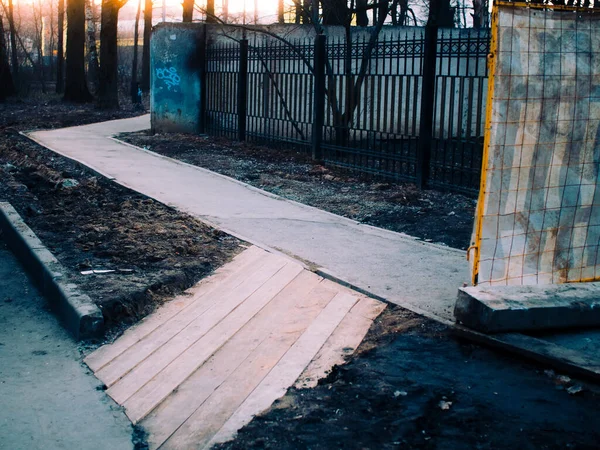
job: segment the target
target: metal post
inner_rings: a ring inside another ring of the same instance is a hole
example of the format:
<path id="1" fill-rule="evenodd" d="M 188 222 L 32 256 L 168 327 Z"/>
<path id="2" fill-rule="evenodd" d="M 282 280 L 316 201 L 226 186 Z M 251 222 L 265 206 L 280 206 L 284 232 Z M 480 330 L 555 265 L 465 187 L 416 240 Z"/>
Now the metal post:
<path id="1" fill-rule="evenodd" d="M 322 159 L 322 151 L 321 144 L 323 135 L 325 100 L 325 69 L 326 47 L 326 37 L 323 35 L 318 35 L 315 37 L 314 52 L 314 91 L 313 104 L 314 108 L 313 113 L 312 136 L 312 158 L 316 160 Z"/>
<path id="2" fill-rule="evenodd" d="M 200 89 L 199 108 L 199 122 L 198 129 L 199 133 L 204 134 L 206 133 L 206 59 L 206 26 L 203 24 L 199 33 L 198 44 L 198 68 Z"/>
<path id="3" fill-rule="evenodd" d="M 246 137 L 246 127 L 247 105 L 247 91 L 248 69 L 248 40 L 243 38 L 240 42 L 240 56 L 237 91 L 238 117 L 238 141 L 244 141 Z"/>
<path id="4" fill-rule="evenodd" d="M 430 9 L 428 21 L 425 28 L 424 39 L 421 98 L 420 122 L 417 155 L 417 169 L 416 173 L 417 181 L 417 186 L 421 189 L 426 188 L 430 174 L 431 148 L 433 128 L 433 120 L 435 96 L 435 86 L 437 47 L 438 22 L 437 18 L 439 6 L 439 0 L 430 0 Z"/>

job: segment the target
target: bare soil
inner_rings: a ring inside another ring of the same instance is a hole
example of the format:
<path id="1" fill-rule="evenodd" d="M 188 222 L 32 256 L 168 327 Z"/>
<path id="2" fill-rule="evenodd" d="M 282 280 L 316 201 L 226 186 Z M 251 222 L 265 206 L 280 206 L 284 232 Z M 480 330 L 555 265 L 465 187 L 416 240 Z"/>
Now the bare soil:
<path id="1" fill-rule="evenodd" d="M 145 113 L 143 109 L 128 102 L 122 102 L 121 109 L 117 110 L 102 110 L 97 108 L 95 104 L 73 104 L 63 102 L 58 95 L 45 95 L 41 97 L 28 99 L 16 98 L 9 99 L 4 103 L 0 103 L 0 131 L 11 128 L 19 131 L 61 128 L 98 122 L 133 117 Z"/>
<path id="2" fill-rule="evenodd" d="M 210 137 L 179 134 L 160 134 L 152 135 L 147 131 L 123 134 L 119 137 L 127 142 L 170 157 L 220 173 L 289 199 L 320 208 L 364 223 L 417 237 L 421 239 L 457 248 L 466 249 L 470 243 L 476 199 L 461 195 L 431 190 L 421 191 L 409 183 L 390 183 L 325 166 L 311 160 L 307 155 L 290 150 L 270 148 Z"/>
<path id="3" fill-rule="evenodd" d="M 454 338 L 446 327 L 422 318 L 398 307 L 389 307 L 376 321 L 357 353 L 346 365 L 338 366 L 314 389 L 292 389 L 271 408 L 240 430 L 237 439 L 216 448 L 229 450 L 256 449 L 446 449 L 450 450 L 465 449 L 597 449 L 600 436 L 597 387 L 587 385 L 516 359 Z M 582 385 L 582 391 L 573 396 L 568 393 L 567 388 Z"/>
<path id="4" fill-rule="evenodd" d="M 228 261 L 243 249 L 239 240 L 205 225 L 193 218 L 109 181 L 68 159 L 57 155 L 18 134 L 14 128 L 0 130 L 0 201 L 10 202 L 42 241 L 67 269 L 69 278 L 87 292 L 102 310 L 108 324 L 118 326 L 137 320 L 151 311 L 166 298 L 181 292 Z M 66 125 L 59 117 L 63 113 L 67 123 L 71 124 L 74 116 L 85 122 L 107 117 L 95 110 L 60 104 L 52 126 Z M 42 108 L 22 111 L 17 109 L 19 118 L 29 115 L 29 121 L 18 119 L 18 128 L 44 127 L 46 114 L 51 114 L 52 108 Z M 113 273 L 84 275 L 80 272 L 95 269 L 117 270 Z"/>

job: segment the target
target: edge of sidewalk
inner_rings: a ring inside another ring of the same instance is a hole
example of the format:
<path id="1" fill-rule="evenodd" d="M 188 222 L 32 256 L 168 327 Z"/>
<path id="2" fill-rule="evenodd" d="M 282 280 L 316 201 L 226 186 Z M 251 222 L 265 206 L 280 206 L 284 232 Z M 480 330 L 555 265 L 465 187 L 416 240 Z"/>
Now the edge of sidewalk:
<path id="1" fill-rule="evenodd" d="M 104 331 L 104 320 L 100 309 L 94 304 L 89 296 L 81 292 L 75 284 L 66 282 L 64 268 L 28 226 L 10 203 L 0 201 L 0 229 L 7 245 L 28 272 L 42 293 L 48 300 L 66 327 L 77 340 L 87 339 L 101 336 Z"/>
<path id="2" fill-rule="evenodd" d="M 586 356 L 574 350 L 560 346 L 551 342 L 518 333 L 506 333 L 494 335 L 487 335 L 468 328 L 455 322 L 431 313 L 407 302 L 390 301 L 382 297 L 350 283 L 337 276 L 325 268 L 308 265 L 305 261 L 299 260 L 302 265 L 317 274 L 369 297 L 382 301 L 392 305 L 396 305 L 443 324 L 449 327 L 453 333 L 462 338 L 519 355 L 550 366 L 568 373 L 595 380 L 600 382 L 600 362 Z M 206 172 L 218 177 L 225 178 L 247 188 L 272 198 L 300 205 L 305 208 L 318 209 L 314 207 L 296 202 L 262 190 L 243 182 L 209 170 L 150 151 L 122 141 L 114 136 L 107 135 L 106 138 L 128 147 L 165 159 Z M 330 215 L 341 218 L 355 226 L 368 229 L 372 232 L 383 232 L 395 238 L 405 239 L 440 250 L 449 251 L 465 255 L 465 251 L 445 246 L 421 241 L 411 236 L 393 232 L 357 222 L 347 218 L 325 211 Z M 21 132 L 23 136 L 40 145 L 89 169 L 103 177 L 131 189 L 114 178 L 96 168 L 45 145 L 27 132 Z M 195 218 L 214 228 L 218 229 L 253 244 L 266 250 L 290 257 L 294 257 L 238 234 L 219 225 L 200 217 Z"/>

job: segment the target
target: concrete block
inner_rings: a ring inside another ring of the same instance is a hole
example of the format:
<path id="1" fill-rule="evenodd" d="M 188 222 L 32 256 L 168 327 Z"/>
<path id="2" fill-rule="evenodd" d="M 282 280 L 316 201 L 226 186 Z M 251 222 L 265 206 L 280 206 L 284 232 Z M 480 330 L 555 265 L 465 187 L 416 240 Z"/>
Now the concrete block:
<path id="1" fill-rule="evenodd" d="M 456 319 L 471 328 L 485 333 L 582 327 L 600 326 L 600 283 L 573 283 L 553 285 L 513 286 L 480 286 L 460 288 L 454 312 Z"/>
<path id="2" fill-rule="evenodd" d="M 104 320 L 101 312 L 88 295 L 81 293 L 75 284 L 66 283 L 65 269 L 54 256 L 43 244 L 31 229 L 27 226 L 14 208 L 8 203 L 0 202 L 0 229 L 8 246 L 18 258 L 65 325 L 77 340 L 101 336 L 104 330 Z"/>
<path id="3" fill-rule="evenodd" d="M 199 76 L 200 64 L 198 57 L 200 37 L 203 31 L 203 25 L 186 23 L 180 24 L 158 24 L 153 30 L 151 41 L 151 116 L 152 130 L 156 132 L 173 132 L 194 133 L 198 132 L 200 116 L 199 102 L 201 89 Z"/>

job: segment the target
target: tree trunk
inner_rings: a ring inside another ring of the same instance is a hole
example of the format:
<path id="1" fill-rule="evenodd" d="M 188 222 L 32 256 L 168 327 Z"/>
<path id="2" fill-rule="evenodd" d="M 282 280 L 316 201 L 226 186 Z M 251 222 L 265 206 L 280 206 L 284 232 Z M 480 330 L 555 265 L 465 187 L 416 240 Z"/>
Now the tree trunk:
<path id="1" fill-rule="evenodd" d="M 49 49 L 49 71 L 51 80 L 55 72 L 54 61 L 55 38 L 54 9 L 53 1 L 51 1 L 51 5 L 49 15 L 50 30 L 49 35 L 49 40 L 47 48 Z"/>
<path id="2" fill-rule="evenodd" d="M 141 97 L 138 93 L 139 89 L 137 80 L 138 64 L 138 48 L 139 28 L 139 24 L 141 9 L 142 0 L 138 0 L 138 6 L 136 14 L 134 29 L 133 61 L 132 62 L 131 85 L 130 92 L 131 90 L 131 95 L 132 103 L 136 104 L 140 103 Z"/>
<path id="3" fill-rule="evenodd" d="M 183 5 L 183 10 L 182 21 L 185 23 L 191 23 L 193 19 L 194 4 L 194 0 L 183 0 L 182 7 Z"/>
<path id="4" fill-rule="evenodd" d="M 450 0 L 439 0 L 439 10 L 438 17 L 437 21 L 440 28 L 451 28 L 455 27 L 456 23 L 455 21 L 456 9 L 450 5 Z"/>
<path id="5" fill-rule="evenodd" d="M 482 27 L 482 19 L 483 13 L 482 15 L 483 1 L 481 0 L 473 0 L 473 11 L 472 15 L 473 21 L 473 28 L 474 28 L 478 29 Z"/>
<path id="6" fill-rule="evenodd" d="M 345 26 L 350 23 L 350 12 L 347 0 L 326 0 L 322 2 L 323 12 L 323 25 L 338 25 Z"/>
<path id="7" fill-rule="evenodd" d="M 10 35 L 11 57 L 11 62 L 13 75 L 15 78 L 18 74 L 19 64 L 18 66 L 17 45 L 17 36 L 14 18 L 14 11 L 13 0 L 8 0 L 8 18 Z"/>
<path id="8" fill-rule="evenodd" d="M 285 19 L 284 0 L 278 0 L 278 22 L 279 24 L 283 24 L 285 23 Z"/>
<path id="9" fill-rule="evenodd" d="M 99 84 L 98 78 L 99 74 L 99 66 L 96 39 L 94 5 L 92 0 L 86 0 L 85 12 L 86 18 L 87 50 L 88 49 L 87 57 L 88 61 L 88 68 L 87 77 L 97 93 Z"/>
<path id="10" fill-rule="evenodd" d="M 85 69 L 85 0 L 67 0 L 67 39 L 66 62 L 66 74 L 64 100 L 81 103 L 93 101 L 93 97 L 90 93 L 86 82 Z"/>
<path id="11" fill-rule="evenodd" d="M 214 0 L 207 0 L 206 5 L 206 22 L 209 23 L 217 23 L 217 22 L 215 14 L 215 7 Z"/>
<path id="12" fill-rule="evenodd" d="M 302 4 L 301 0 L 294 0 L 295 19 L 294 22 L 296 24 L 300 24 L 302 16 Z"/>
<path id="13" fill-rule="evenodd" d="M 38 1 L 37 9 L 34 3 L 32 4 L 35 35 L 35 40 L 34 40 L 37 56 L 37 63 L 35 69 L 38 75 L 41 85 L 42 93 L 46 95 L 45 71 L 43 53 L 43 43 L 44 41 L 43 36 L 44 32 L 43 15 L 43 10 L 41 1 Z"/>
<path id="14" fill-rule="evenodd" d="M 150 41 L 152 26 L 152 0 L 145 0 L 144 13 L 143 49 L 142 50 L 142 69 L 141 88 L 143 93 L 148 93 L 150 89 Z"/>
<path id="15" fill-rule="evenodd" d="M 16 93 L 10 69 L 7 47 L 5 39 L 3 20 L 2 16 L 0 14 L 0 102 L 4 101 L 8 97 L 13 95 Z"/>
<path id="16" fill-rule="evenodd" d="M 356 22 L 357 26 L 364 27 L 368 26 L 369 22 L 367 12 L 367 0 L 356 0 Z"/>
<path id="17" fill-rule="evenodd" d="M 59 94 L 63 93 L 64 87 L 64 32 L 65 0 L 58 0 L 57 36 L 57 55 L 56 78 L 56 93 Z"/>
<path id="18" fill-rule="evenodd" d="M 119 107 L 118 96 L 118 63 L 117 50 L 118 13 L 122 3 L 118 0 L 103 0 L 101 16 L 100 47 L 100 62 L 99 79 L 98 102 L 99 107 L 106 109 L 115 109 Z"/>
<path id="19" fill-rule="evenodd" d="M 312 23 L 312 6 L 313 0 L 302 0 L 302 22 L 303 24 L 307 24 Z"/>

